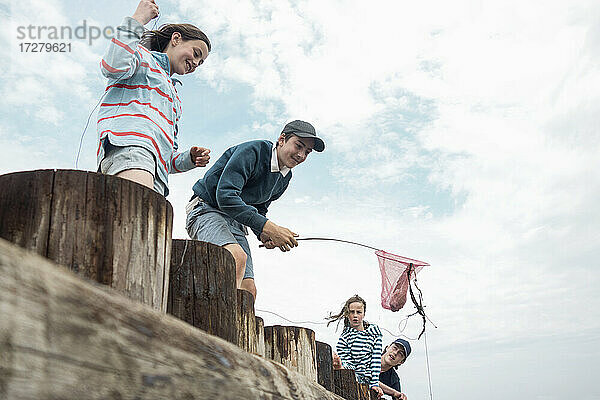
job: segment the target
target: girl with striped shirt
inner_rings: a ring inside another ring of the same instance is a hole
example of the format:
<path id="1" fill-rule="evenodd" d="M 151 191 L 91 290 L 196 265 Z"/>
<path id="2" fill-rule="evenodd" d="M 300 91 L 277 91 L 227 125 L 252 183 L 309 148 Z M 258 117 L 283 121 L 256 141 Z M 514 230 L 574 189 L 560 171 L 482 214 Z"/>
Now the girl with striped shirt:
<path id="1" fill-rule="evenodd" d="M 98 123 L 99 141 L 97 151 L 99 172 L 129 179 L 154 189 L 165 197 L 168 193 L 168 174 L 187 171 L 199 166 L 206 166 L 210 158 L 208 149 L 195 146 L 184 152 L 178 152 L 178 124 L 182 114 L 182 107 L 171 75 L 191 73 L 204 62 L 210 51 L 210 42 L 204 33 L 191 24 L 168 24 L 155 31 L 144 31 L 144 25 L 158 16 L 158 7 L 154 0 L 141 0 L 133 16 L 127 17 L 117 29 L 101 62 L 101 71 L 109 80 L 103 101 L 99 108 Z"/>
<path id="2" fill-rule="evenodd" d="M 384 394 L 379 385 L 379 376 L 381 368 L 382 342 L 382 334 L 379 328 L 374 324 L 369 324 L 364 318 L 367 303 L 360 296 L 356 295 L 347 300 L 340 313 L 329 317 L 330 323 L 344 319 L 344 329 L 336 345 L 337 355 L 333 355 L 335 360 L 339 355 L 338 368 L 353 369 L 358 382 L 367 384 L 380 396 Z"/>

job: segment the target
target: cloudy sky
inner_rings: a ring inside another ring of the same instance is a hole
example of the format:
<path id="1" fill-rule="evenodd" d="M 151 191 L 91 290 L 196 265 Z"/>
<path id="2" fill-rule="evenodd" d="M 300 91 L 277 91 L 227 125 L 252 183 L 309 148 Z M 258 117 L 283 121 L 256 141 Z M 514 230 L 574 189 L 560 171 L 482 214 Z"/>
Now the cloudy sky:
<path id="1" fill-rule="evenodd" d="M 599 317 L 600 193 L 600 4 L 596 1 L 395 1 L 229 0 L 217 1 L 159 1 L 160 22 L 192 22 L 206 31 L 214 47 L 206 63 L 191 76 L 182 77 L 183 122 L 179 141 L 182 149 L 198 144 L 212 149 L 213 161 L 230 145 L 257 138 L 275 139 L 285 123 L 296 118 L 311 121 L 328 144 L 325 153 L 314 153 L 296 170 L 288 192 L 269 210 L 270 219 L 304 236 L 324 236 L 356 241 L 432 264 L 418 275 L 428 314 L 437 327 L 428 326 L 427 340 L 434 400 L 497 399 L 600 399 L 595 371 L 600 360 Z M 18 26 L 114 27 L 135 10 L 137 1 L 1 0 L 0 39 L 5 50 L 0 63 L 4 77 L 0 83 L 0 173 L 43 168 L 74 168 L 80 139 L 83 143 L 77 169 L 95 170 L 95 112 L 84 136 L 86 121 L 103 92 L 105 82 L 97 68 L 107 39 L 73 38 L 53 41 L 33 30 L 22 37 Z M 380 308 L 381 279 L 375 254 L 365 248 L 325 242 L 304 242 L 289 254 L 261 249 L 252 241 L 258 295 L 256 309 L 274 312 L 292 321 L 320 322 L 356 292 L 368 301 L 366 318 L 386 329 L 385 343 L 401 334 L 414 339 L 420 331 L 419 319 L 401 323 L 412 308 L 395 313 Z M 413 341 L 413 354 L 399 372 L 409 399 L 430 399 L 424 341 Z M 205 172 L 199 169 L 171 178 L 169 201 L 174 205 L 174 237 L 185 238 L 184 208 L 194 182 Z M 70 53 L 22 53 L 23 42 L 71 43 Z M 319 324 L 302 324 L 316 331 L 317 339 L 334 345 L 341 330 Z M 289 324 L 284 319 L 262 312 L 267 324 Z"/>

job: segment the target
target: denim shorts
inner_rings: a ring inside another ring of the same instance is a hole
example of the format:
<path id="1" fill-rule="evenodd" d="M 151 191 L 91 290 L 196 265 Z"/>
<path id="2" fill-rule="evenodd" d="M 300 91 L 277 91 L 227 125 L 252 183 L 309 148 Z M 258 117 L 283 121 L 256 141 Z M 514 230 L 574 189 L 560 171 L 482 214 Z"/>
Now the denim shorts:
<path id="1" fill-rule="evenodd" d="M 197 205 L 187 214 L 186 225 L 186 230 L 191 238 L 221 246 L 228 244 L 238 243 L 247 255 L 246 266 L 244 275 L 244 279 L 249 278 L 254 279 L 253 264 L 248 241 L 246 237 L 248 228 L 219 210 L 214 208 L 203 201 L 199 201 Z"/>
<path id="2" fill-rule="evenodd" d="M 156 179 L 156 163 L 154 155 L 148 150 L 139 146 L 130 146 L 122 147 L 112 145 L 106 138 L 104 142 L 105 155 L 100 164 L 99 172 L 108 175 L 115 175 L 126 170 L 133 169 L 140 169 L 151 173 L 154 179 L 154 190 L 164 196 L 165 190 L 165 185 L 158 179 Z"/>

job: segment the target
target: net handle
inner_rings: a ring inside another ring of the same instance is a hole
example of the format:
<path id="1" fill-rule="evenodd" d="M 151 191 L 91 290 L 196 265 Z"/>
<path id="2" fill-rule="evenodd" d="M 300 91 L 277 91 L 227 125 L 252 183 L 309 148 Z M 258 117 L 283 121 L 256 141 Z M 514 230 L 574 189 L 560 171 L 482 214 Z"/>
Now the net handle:
<path id="1" fill-rule="evenodd" d="M 296 240 L 312 240 L 329 241 L 333 241 L 346 243 L 360 246 L 371 249 L 377 251 L 383 251 L 381 250 L 371 246 L 366 245 L 361 243 L 350 241 L 339 239 L 333 238 L 313 237 L 309 237 L 307 238 L 296 238 Z M 264 247 L 264 243 L 258 246 L 260 247 Z"/>

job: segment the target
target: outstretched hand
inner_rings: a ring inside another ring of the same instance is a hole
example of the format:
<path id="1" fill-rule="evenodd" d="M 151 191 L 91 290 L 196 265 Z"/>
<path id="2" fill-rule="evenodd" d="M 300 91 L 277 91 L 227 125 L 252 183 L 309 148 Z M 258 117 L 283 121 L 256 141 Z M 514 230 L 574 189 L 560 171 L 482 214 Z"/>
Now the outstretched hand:
<path id="1" fill-rule="evenodd" d="M 205 167 L 209 163 L 210 157 L 210 150 L 202 147 L 193 146 L 190 150 L 190 156 L 196 167 Z"/>
<path id="2" fill-rule="evenodd" d="M 261 235 L 266 235 L 269 239 L 268 243 L 263 242 L 266 248 L 270 248 L 279 247 L 281 251 L 285 252 L 290 250 L 290 249 L 299 245 L 295 238 L 299 236 L 299 235 L 284 227 L 279 226 L 275 224 L 268 219 L 263 228 Z"/>

